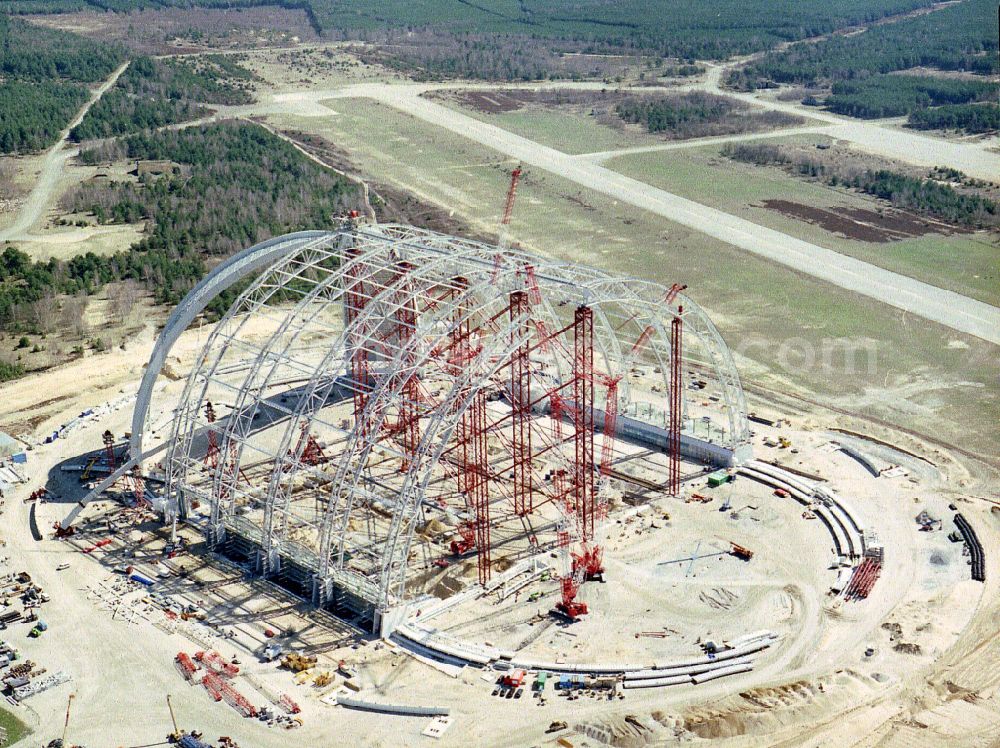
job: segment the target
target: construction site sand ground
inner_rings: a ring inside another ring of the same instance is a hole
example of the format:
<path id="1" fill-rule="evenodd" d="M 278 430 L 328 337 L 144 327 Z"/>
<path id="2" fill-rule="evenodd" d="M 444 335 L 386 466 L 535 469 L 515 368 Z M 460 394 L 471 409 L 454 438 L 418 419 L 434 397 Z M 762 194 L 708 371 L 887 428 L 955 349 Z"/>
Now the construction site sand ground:
<path id="1" fill-rule="evenodd" d="M 557 596 L 555 581 L 536 582 L 502 603 L 488 597 L 467 602 L 430 622 L 465 641 L 523 647 L 525 656 L 576 662 L 696 656 L 698 639 L 733 637 L 765 626 L 782 637 L 756 661 L 754 671 L 705 684 L 628 692 L 622 702 L 592 693 L 572 702 L 559 698 L 506 700 L 491 695 L 497 675 L 468 667 L 455 678 L 308 606 L 270 583 L 248 578 L 239 567 L 205 554 L 195 530 L 184 528 L 190 550 L 157 564 L 168 537 L 152 523 L 118 533 L 107 546 L 83 553 L 106 535 L 100 519 L 122 513 L 113 501 L 94 505 L 84 513 L 81 534 L 71 541 L 52 541 L 49 529 L 83 492 L 74 474 L 59 469 L 98 449 L 104 428 L 121 437 L 130 427 L 130 403 L 154 338 L 153 324 L 127 345 L 0 386 L 0 425 L 31 445 L 26 482 L 2 498 L 4 571 L 28 571 L 52 598 L 39 612 L 50 628 L 39 639 L 28 638 L 29 624 L 15 623 L 0 635 L 49 672 L 64 671 L 72 680 L 11 708 L 37 731 L 21 745 L 35 745 L 61 734 L 67 696 L 76 693 L 68 738 L 84 745 L 157 743 L 171 730 L 164 696 L 171 694 L 180 725 L 254 746 L 305 745 L 546 745 L 564 736 L 577 746 L 664 743 L 813 746 L 856 746 L 995 746 L 1000 729 L 1000 560 L 1000 507 L 990 486 L 994 468 L 947 449 L 945 442 L 994 455 L 994 348 L 759 260 L 669 221 L 626 208 L 555 176 L 537 172 L 525 180 L 515 237 L 552 254 L 575 246 L 579 259 L 637 273 L 694 278 L 726 337 L 746 343 L 737 354 L 755 408 L 793 419 L 781 432 L 794 447 L 774 450 L 761 442 L 778 430 L 756 426 L 755 455 L 824 478 L 882 538 L 887 563 L 868 600 L 840 603 L 831 596 L 830 537 L 797 503 L 743 477 L 717 490 L 686 485 L 715 498 L 706 504 L 652 496 L 649 510 L 607 526 L 607 583 L 586 582 L 580 593 L 593 612 L 569 627 L 546 616 Z M 342 98 L 322 106 L 330 92 L 309 91 L 293 106 L 275 97 L 285 90 L 396 78 L 335 56 L 291 65 L 272 50 L 257 54 L 250 66 L 273 81 L 260 106 L 230 109 L 228 116 L 267 116 L 272 124 L 310 130 L 345 145 L 362 170 L 452 209 L 478 229 L 490 231 L 511 159 L 366 98 Z M 271 628 L 294 648 L 318 654 L 320 672 L 343 660 L 354 666 L 361 697 L 380 702 L 447 706 L 456 721 L 440 741 L 420 736 L 428 718 L 377 717 L 320 702 L 344 677 L 318 690 L 254 656 Z M 292 734 L 246 719 L 181 678 L 173 657 L 209 646 L 241 663 L 235 686 L 257 706 L 284 692 L 302 706 L 303 725 Z M 884 355 L 870 381 L 833 371 L 780 369 L 771 354 L 792 330 L 813 340 L 875 339 Z M 168 436 L 171 410 L 208 328 L 190 330 L 175 348 L 151 417 L 154 446 Z M 157 580 L 156 587 L 205 612 L 208 624 L 171 621 L 138 589 L 119 595 L 117 566 L 127 559 Z M 913 161 L 988 169 L 986 153 L 899 131 L 897 142 L 920 145 Z M 950 543 L 952 504 L 968 517 L 986 549 L 986 584 L 972 582 L 961 544 Z M 817 391 L 829 402 L 934 435 L 935 443 L 786 396 Z M 837 120 L 830 134 L 847 137 L 861 148 L 884 152 L 889 127 Z M 875 477 L 830 442 L 852 445 L 882 464 L 901 464 L 909 475 Z M 44 446 L 40 440 L 89 407 L 117 401 L 119 407 Z M 730 539 L 756 551 L 749 563 L 724 555 L 660 566 L 660 562 L 724 547 Z M 45 540 L 31 539 L 27 494 L 44 484 L 61 497 L 34 509 Z M 38 222 L 17 230 L 39 232 L 57 197 L 84 173 L 52 181 Z M 40 256 L 61 254 L 62 227 L 29 248 Z M 919 532 L 914 518 L 922 509 L 943 520 L 943 531 Z M 464 562 L 439 573 L 444 579 L 470 581 L 475 565 Z M 913 454 L 835 430 L 845 428 L 873 433 Z M 30 158 L 18 178 L 26 186 L 43 159 Z M 568 730 L 544 734 L 555 719 L 568 722 Z M 717 510 L 728 496 L 739 518 Z M 9 230 L 14 215 L 5 207 L 0 227 Z M 86 246 L 95 230 L 76 228 Z M 756 296 L 735 292 L 752 281 Z M 800 115 L 802 107 L 774 104 Z M 662 638 L 634 634 L 660 630 Z"/>
<path id="2" fill-rule="evenodd" d="M 47 399 L 25 439 L 33 442 L 87 408 L 119 399 L 117 409 L 29 452 L 28 482 L 6 498 L 4 548 L 10 570 L 27 570 L 52 598 L 40 611 L 50 628 L 40 639 L 27 638 L 28 624 L 9 627 L 3 637 L 50 672 L 66 671 L 72 682 L 30 698 L 18 712 L 46 741 L 58 733 L 67 694 L 76 692 L 70 737 L 83 744 L 156 742 L 171 729 L 164 696 L 171 694 L 181 727 L 234 736 L 245 745 L 283 745 L 290 735 L 241 717 L 225 703 L 213 703 L 202 686 L 187 686 L 174 665 L 175 654 L 211 648 L 241 663 L 234 686 L 257 706 L 285 693 L 303 708 L 294 740 L 314 745 L 333 738 L 361 745 L 422 745 L 428 718 L 374 717 L 319 701 L 344 682 L 340 674 L 324 689 L 296 684 L 293 674 L 255 657 L 271 628 L 287 646 L 318 655 L 317 671 L 334 671 L 341 658 L 356 667 L 360 697 L 379 702 L 449 706 L 455 722 L 440 744 L 524 745 L 546 743 L 568 733 L 544 735 L 550 721 L 568 721 L 574 745 L 600 745 L 591 735 L 618 735 L 617 741 L 732 737 L 732 745 L 756 745 L 763 732 L 817 724 L 866 703 L 868 719 L 929 682 L 944 661 L 950 669 L 940 707 L 932 690 L 919 701 L 928 709 L 951 709 L 948 688 L 962 695 L 984 681 L 976 699 L 964 701 L 963 723 L 987 731 L 997 698 L 995 670 L 965 663 L 962 652 L 981 660 L 990 632 L 990 606 L 995 607 L 997 560 L 988 550 L 987 585 L 971 581 L 961 545 L 948 542 L 952 501 L 970 518 L 987 550 L 997 547 L 1000 519 L 981 502 L 963 498 L 961 463 L 943 461 L 944 473 L 920 459 L 866 441 L 858 444 L 873 459 L 904 466 L 908 476 L 875 478 L 850 456 L 829 446 L 851 439 L 816 425 L 818 417 L 780 429 L 755 425 L 756 457 L 824 477 L 884 542 L 886 564 L 868 600 L 837 602 L 828 592 L 838 572 L 830 569 L 830 537 L 817 521 L 802 518 L 802 505 L 744 477 L 710 490 L 700 476 L 687 481 L 684 491 L 713 497 L 709 504 L 652 496 L 647 508 L 620 521 L 614 512 L 605 530 L 607 583 L 587 582 L 580 593 L 593 612 L 571 627 L 546 615 L 558 597 L 556 581 L 536 582 L 501 603 L 488 597 L 466 602 L 434 619 L 432 625 L 465 641 L 520 648 L 524 657 L 568 662 L 641 662 L 697 656 L 699 639 L 727 640 L 766 627 L 782 637 L 746 673 L 706 684 L 627 692 L 623 701 L 595 694 L 570 703 L 561 698 L 507 700 L 491 696 L 495 677 L 467 667 L 455 679 L 310 607 L 273 584 L 247 578 L 239 568 L 203 553 L 198 532 L 184 528 L 190 551 L 158 564 L 168 533 L 151 523 L 118 532 L 108 546 L 82 553 L 107 534 L 104 517 L 122 512 L 109 500 L 87 508 L 79 536 L 56 542 L 48 530 L 83 492 L 75 473 L 60 470 L 98 448 L 104 428 L 120 435 L 130 427 L 127 394 L 134 389 L 146 346 L 91 357 L 38 376 L 29 392 L 22 382 L 6 385 L 4 420 Z M 111 589 L 124 562 L 156 578 L 156 591 L 198 606 L 208 623 L 170 621 L 142 589 L 120 596 Z M 151 417 L 160 439 L 183 380 L 166 380 L 158 392 Z M 26 494 L 43 483 L 61 498 L 37 505 L 37 522 L 46 539 L 31 540 Z M 755 550 L 751 562 L 724 555 L 665 565 L 659 563 L 727 547 L 730 540 Z M 181 373 L 208 331 L 190 330 L 182 339 L 170 367 Z M 726 699 L 757 692 L 765 715 L 748 719 L 746 698 L 725 713 Z M 914 518 L 922 509 L 944 520 L 944 532 L 919 532 Z M 793 442 L 790 449 L 766 447 L 779 433 Z M 636 637 L 636 632 L 663 631 L 664 638 Z M 728 499 L 739 518 L 718 509 Z M 442 574 L 463 574 L 460 563 Z M 642 730 L 624 719 L 635 715 Z"/>

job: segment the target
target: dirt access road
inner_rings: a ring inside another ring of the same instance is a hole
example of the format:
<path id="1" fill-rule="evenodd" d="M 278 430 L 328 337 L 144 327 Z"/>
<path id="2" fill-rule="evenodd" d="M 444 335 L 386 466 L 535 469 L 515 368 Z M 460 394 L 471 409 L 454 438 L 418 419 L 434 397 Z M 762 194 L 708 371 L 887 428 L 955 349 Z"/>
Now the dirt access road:
<path id="1" fill-rule="evenodd" d="M 80 150 L 75 147 L 66 148 L 70 130 L 79 124 L 90 109 L 116 82 L 129 65 L 128 60 L 113 72 L 93 93 L 88 101 L 60 134 L 59 140 L 46 152 L 38 180 L 23 205 L 16 220 L 6 229 L 0 231 L 0 241 L 39 240 L 29 235 L 29 231 L 41 217 L 51 202 L 60 177 L 68 160 L 76 155 Z"/>
<path id="2" fill-rule="evenodd" d="M 788 267 L 1000 346 L 1000 309 L 792 237 L 629 178 L 590 161 L 575 157 L 476 119 L 422 97 L 423 87 L 410 85 L 364 84 L 336 90 L 298 92 L 274 96 L 273 103 L 284 109 L 301 109 L 316 115 L 315 106 L 323 99 L 365 96 L 498 151 L 531 166 L 546 170 L 632 206 L 648 211 Z"/>

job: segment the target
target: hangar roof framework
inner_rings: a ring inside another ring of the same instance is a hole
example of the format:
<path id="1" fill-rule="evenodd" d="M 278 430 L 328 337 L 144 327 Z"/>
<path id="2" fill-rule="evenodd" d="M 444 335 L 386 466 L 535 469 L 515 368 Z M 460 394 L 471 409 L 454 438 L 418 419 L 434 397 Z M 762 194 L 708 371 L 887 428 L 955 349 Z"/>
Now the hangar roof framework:
<path id="1" fill-rule="evenodd" d="M 666 378 L 671 357 L 669 323 L 682 316 L 691 362 L 713 376 L 723 404 L 721 446 L 734 451 L 749 441 L 742 390 L 729 350 L 707 315 L 683 293 L 666 304 L 667 288 L 655 282 L 614 277 L 603 271 L 404 226 L 348 224 L 338 230 L 283 236 L 244 251 L 216 269 L 179 305 L 158 342 L 140 392 L 133 429 L 132 457 L 140 456 L 153 384 L 174 341 L 211 299 L 240 280 L 253 277 L 200 349 L 176 412 L 167 457 L 169 514 L 185 513 L 194 499 L 209 504 L 209 535 L 215 539 L 237 532 L 259 544 L 263 572 L 274 572 L 286 558 L 314 571 L 320 602 L 337 586 L 384 610 L 404 601 L 414 535 L 432 511 L 454 508 L 461 519 L 462 479 L 447 475 L 470 408 L 487 392 L 508 403 L 517 397 L 504 370 L 518 350 L 530 351 L 532 380 L 552 393 L 573 379 L 573 350 L 554 333 L 568 328 L 574 310 L 585 306 L 593 312 L 594 367 L 605 379 L 599 394 L 608 397 L 607 379 L 621 382 L 614 395 L 624 404 L 631 400 L 629 368 L 640 363 Z M 545 464 L 551 473 L 561 460 L 571 472 L 572 456 L 553 446 L 551 402 L 539 400 L 533 407 L 548 427 L 533 426 L 536 442 L 549 442 Z M 324 439 L 331 457 L 322 464 L 309 464 L 307 435 Z M 229 415 L 214 424 L 206 419 L 204 406 L 212 397 L 229 405 Z M 530 321 L 511 313 L 511 295 L 517 292 L 531 296 Z M 455 332 L 464 326 L 470 330 L 465 359 L 455 360 Z M 351 365 L 362 351 L 369 368 L 363 385 Z M 209 433 L 222 457 L 213 465 L 204 460 Z M 391 425 L 407 421 L 418 424 L 415 441 Z M 509 504 L 511 488 L 499 479 L 494 498 Z M 543 499 L 554 491 L 540 479 L 534 485 Z M 296 498 L 305 483 L 312 489 L 310 502 Z M 506 427 L 495 429 L 498 440 L 510 447 Z M 506 463 L 492 470 L 497 478 L 508 468 Z"/>

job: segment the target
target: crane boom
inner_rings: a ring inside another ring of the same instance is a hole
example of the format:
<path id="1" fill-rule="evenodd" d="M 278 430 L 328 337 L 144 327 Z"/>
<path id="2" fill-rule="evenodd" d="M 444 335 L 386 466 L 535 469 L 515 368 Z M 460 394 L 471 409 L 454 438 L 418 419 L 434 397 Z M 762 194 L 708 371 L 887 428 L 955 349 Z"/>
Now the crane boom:
<path id="1" fill-rule="evenodd" d="M 499 241 L 498 245 L 502 252 L 507 248 L 508 240 L 508 229 L 511 218 L 515 200 L 517 187 L 522 171 L 521 167 L 517 166 L 511 173 L 511 178 L 500 223 L 499 232 Z"/>
<path id="2" fill-rule="evenodd" d="M 62 742 L 65 746 L 68 728 L 70 717 L 70 713 L 72 701 L 75 695 L 74 693 L 71 693 L 68 698 L 64 724 L 64 729 L 62 735 Z"/>
<path id="3" fill-rule="evenodd" d="M 511 218 L 515 200 L 517 187 L 522 171 L 520 165 L 511 172 L 511 179 L 509 188 L 507 194 L 501 222 L 502 225 L 509 225 Z"/>
<path id="4" fill-rule="evenodd" d="M 179 739 L 181 734 L 178 728 L 174 712 L 171 701 L 171 696 L 167 693 L 166 700 L 171 719 L 173 728 L 173 735 L 175 739 Z"/>

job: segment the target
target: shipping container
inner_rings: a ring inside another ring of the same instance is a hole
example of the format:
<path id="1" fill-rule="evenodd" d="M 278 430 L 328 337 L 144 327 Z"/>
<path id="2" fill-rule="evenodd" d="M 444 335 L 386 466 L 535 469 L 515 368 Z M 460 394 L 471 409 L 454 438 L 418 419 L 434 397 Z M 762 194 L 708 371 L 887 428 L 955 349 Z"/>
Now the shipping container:
<path id="1" fill-rule="evenodd" d="M 733 477 L 725 470 L 719 470 L 710 474 L 707 479 L 709 487 L 717 487 L 730 481 Z"/>

